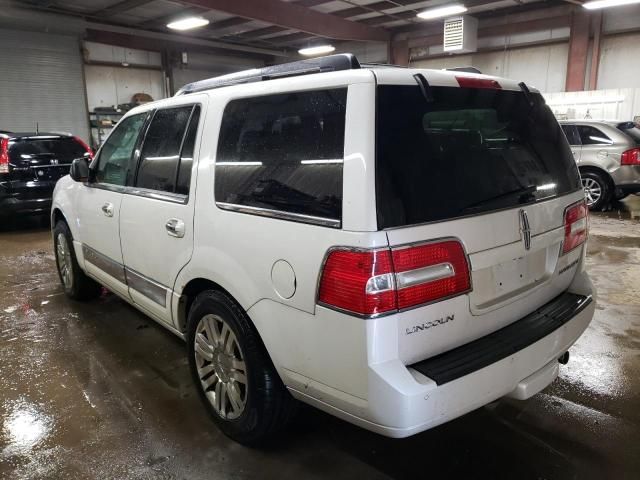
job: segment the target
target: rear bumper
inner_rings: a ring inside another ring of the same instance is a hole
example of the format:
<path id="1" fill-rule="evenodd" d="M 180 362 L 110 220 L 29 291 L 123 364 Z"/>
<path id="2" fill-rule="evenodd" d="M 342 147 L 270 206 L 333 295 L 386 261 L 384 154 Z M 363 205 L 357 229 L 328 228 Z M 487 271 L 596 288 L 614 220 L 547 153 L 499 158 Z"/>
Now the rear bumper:
<path id="1" fill-rule="evenodd" d="M 624 165 L 611 172 L 610 172 L 616 188 L 625 194 L 635 193 L 640 191 L 640 166 L 632 165 Z"/>
<path id="2" fill-rule="evenodd" d="M 48 213 L 51 208 L 52 200 L 51 195 L 40 198 L 31 198 L 25 199 L 18 196 L 10 197 L 0 198 L 0 216 L 12 216 L 24 214 L 41 214 Z"/>
<path id="3" fill-rule="evenodd" d="M 55 182 L 24 182 L 12 181 L 0 184 L 0 216 L 4 217 L 25 214 L 36 214 L 47 213 L 51 210 L 53 191 L 55 186 Z"/>
<path id="4" fill-rule="evenodd" d="M 346 401 L 335 402 L 329 397 L 322 398 L 294 388 L 292 392 L 297 398 L 364 428 L 386 436 L 398 438 L 407 437 L 449 421 L 504 396 L 522 399 L 528 398 L 544 388 L 555 379 L 558 373 L 558 358 L 571 347 L 588 326 L 594 314 L 595 302 L 590 297 L 583 307 L 562 322 L 554 329 L 525 347 L 508 353 L 500 359 L 480 368 L 452 379 L 441 377 L 437 381 L 418 371 L 419 364 L 407 367 L 398 360 L 368 366 L 368 400 L 359 402 L 351 408 Z M 444 368 L 445 377 L 450 368 Z"/>

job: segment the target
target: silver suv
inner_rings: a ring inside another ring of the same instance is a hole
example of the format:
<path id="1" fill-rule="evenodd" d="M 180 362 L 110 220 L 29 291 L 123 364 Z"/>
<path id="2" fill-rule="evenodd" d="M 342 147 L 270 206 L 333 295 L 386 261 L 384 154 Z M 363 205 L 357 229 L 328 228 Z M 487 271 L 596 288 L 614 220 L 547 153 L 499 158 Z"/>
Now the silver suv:
<path id="1" fill-rule="evenodd" d="M 560 122 L 569 142 L 580 172 L 590 210 L 599 210 L 608 205 L 613 198 L 622 199 L 630 194 L 640 192 L 640 130 L 639 125 L 633 122 L 581 120 L 574 120 Z"/>

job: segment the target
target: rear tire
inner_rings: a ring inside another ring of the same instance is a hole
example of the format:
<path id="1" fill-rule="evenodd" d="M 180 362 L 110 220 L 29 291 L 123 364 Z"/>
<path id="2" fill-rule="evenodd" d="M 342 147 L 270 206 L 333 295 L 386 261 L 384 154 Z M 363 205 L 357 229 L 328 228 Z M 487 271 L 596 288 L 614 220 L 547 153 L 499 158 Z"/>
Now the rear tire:
<path id="1" fill-rule="evenodd" d="M 610 182 L 608 180 L 604 175 L 593 171 L 586 171 L 581 173 L 582 184 L 584 189 L 589 209 L 593 211 L 599 211 L 609 204 L 611 199 L 612 194 Z"/>
<path id="2" fill-rule="evenodd" d="M 88 277 L 80 267 L 78 263 L 73 245 L 73 238 L 70 229 L 65 221 L 61 220 L 56 223 L 53 232 L 54 252 L 56 259 L 56 265 L 59 277 L 66 295 L 75 300 L 87 300 L 95 298 L 101 294 L 101 286 L 92 279 Z"/>
<path id="3" fill-rule="evenodd" d="M 231 297 L 220 291 L 208 290 L 199 294 L 195 299 L 188 315 L 188 353 L 191 372 L 201 399 L 219 429 L 230 438 L 245 445 L 256 445 L 273 436 L 287 425 L 297 410 L 297 401 L 290 395 L 277 373 L 258 335 L 246 314 Z"/>

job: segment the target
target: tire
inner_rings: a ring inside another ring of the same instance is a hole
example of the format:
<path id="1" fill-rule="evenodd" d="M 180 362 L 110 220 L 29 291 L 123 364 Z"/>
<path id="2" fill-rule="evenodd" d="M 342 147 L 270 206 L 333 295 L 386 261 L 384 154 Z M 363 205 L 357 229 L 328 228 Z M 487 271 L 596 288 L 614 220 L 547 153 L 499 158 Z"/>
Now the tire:
<path id="1" fill-rule="evenodd" d="M 611 185 L 607 178 L 602 174 L 592 171 L 581 172 L 582 185 L 585 191 L 588 206 L 591 211 L 599 211 L 609 204 L 612 196 Z"/>
<path id="2" fill-rule="evenodd" d="M 75 300 L 87 300 L 95 298 L 100 295 L 102 287 L 92 279 L 88 277 L 80 267 L 78 263 L 73 245 L 73 238 L 66 221 L 60 220 L 56 224 L 53 231 L 54 252 L 58 274 L 66 295 Z"/>
<path id="3" fill-rule="evenodd" d="M 246 314 L 232 298 L 220 291 L 209 290 L 201 293 L 195 298 L 188 315 L 188 350 L 190 369 L 201 399 L 219 429 L 230 438 L 244 445 L 257 445 L 272 437 L 284 428 L 293 417 L 297 409 L 297 402 L 288 392 L 277 373 L 258 335 Z"/>

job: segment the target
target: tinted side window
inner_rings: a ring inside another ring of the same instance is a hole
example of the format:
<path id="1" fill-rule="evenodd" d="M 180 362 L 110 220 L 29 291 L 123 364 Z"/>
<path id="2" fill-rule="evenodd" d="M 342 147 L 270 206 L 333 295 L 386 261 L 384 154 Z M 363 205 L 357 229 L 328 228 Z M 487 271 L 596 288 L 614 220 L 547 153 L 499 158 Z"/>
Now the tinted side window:
<path id="1" fill-rule="evenodd" d="M 570 145 L 575 146 L 579 146 L 581 142 L 575 125 L 562 124 L 561 126 L 564 133 Z"/>
<path id="2" fill-rule="evenodd" d="M 140 131 L 148 114 L 142 113 L 125 118 L 116 126 L 115 130 L 111 133 L 102 147 L 97 161 L 96 176 L 96 182 L 117 185 L 126 185 L 132 181 L 135 171 L 135 161 L 133 157 L 133 153 L 139 136 Z"/>
<path id="3" fill-rule="evenodd" d="M 609 145 L 613 143 L 611 139 L 599 129 L 590 126 L 582 125 L 577 126 L 581 141 L 583 145 Z"/>
<path id="4" fill-rule="evenodd" d="M 225 109 L 220 132 L 215 173 L 215 197 L 217 202 L 221 202 L 339 220 L 342 212 L 342 167 L 344 152 L 344 137 L 347 88 L 320 91 L 288 93 L 231 101 Z"/>
<path id="5" fill-rule="evenodd" d="M 136 181 L 136 186 L 149 189 L 170 192 L 175 192 L 175 182 L 179 163 L 180 153 L 187 126 L 193 107 L 191 106 L 163 109 L 156 111 L 146 134 L 141 154 L 141 158 Z"/>
<path id="6" fill-rule="evenodd" d="M 196 106 L 191 117 L 189 125 L 180 157 L 180 161 L 177 181 L 176 184 L 176 193 L 188 195 L 190 184 L 196 138 L 200 114 L 200 107 Z"/>

